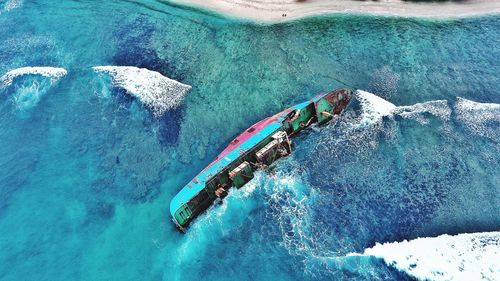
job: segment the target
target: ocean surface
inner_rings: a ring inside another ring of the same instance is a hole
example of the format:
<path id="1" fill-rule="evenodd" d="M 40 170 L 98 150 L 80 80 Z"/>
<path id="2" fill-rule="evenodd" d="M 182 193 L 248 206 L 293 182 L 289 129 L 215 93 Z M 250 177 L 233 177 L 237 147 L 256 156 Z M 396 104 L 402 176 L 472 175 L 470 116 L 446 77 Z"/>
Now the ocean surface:
<path id="1" fill-rule="evenodd" d="M 0 281 L 39 280 L 413 280 L 421 277 L 408 271 L 420 264 L 409 264 L 407 270 L 383 259 L 386 245 L 411 239 L 490 231 L 498 257 L 500 215 L 500 16 L 452 20 L 429 20 L 341 15 L 318 17 L 274 25 L 261 25 L 222 17 L 212 13 L 146 0 L 97 1 L 83 0 L 0 0 Z M 233 190 L 222 205 L 215 206 L 198 218 L 185 235 L 175 230 L 168 211 L 171 198 L 224 148 L 230 140 L 253 123 L 321 92 L 345 86 L 358 90 L 345 115 L 325 126 L 313 128 L 295 139 L 293 156 L 280 160 L 271 171 L 261 172 L 243 189 Z M 500 278 L 499 265 L 482 273 Z M 492 243 L 478 243 L 471 251 Z M 429 254 L 428 262 L 440 257 Z"/>

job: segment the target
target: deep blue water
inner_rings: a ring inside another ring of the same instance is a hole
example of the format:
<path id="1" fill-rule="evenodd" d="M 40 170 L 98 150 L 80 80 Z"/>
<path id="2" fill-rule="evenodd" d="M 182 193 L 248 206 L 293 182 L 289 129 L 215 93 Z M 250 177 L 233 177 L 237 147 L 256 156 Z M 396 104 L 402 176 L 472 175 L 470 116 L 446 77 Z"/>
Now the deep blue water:
<path id="1" fill-rule="evenodd" d="M 441 21 L 342 15 L 312 18 L 270 26 L 225 19 L 213 14 L 166 5 L 156 1 L 0 1 L 0 76 L 16 68 L 30 66 L 64 67 L 69 73 L 56 82 L 36 75 L 22 75 L 0 91 L 0 280 L 283 280 L 410 280 L 410 277 L 371 257 L 345 257 L 350 252 L 360 252 L 378 242 L 399 241 L 416 237 L 500 229 L 500 157 L 498 104 L 500 100 L 500 17 L 490 17 Z M 398 106 L 444 99 L 448 115 L 443 118 L 414 106 L 411 117 L 394 114 L 367 124 L 361 122 L 364 110 L 381 108 L 354 101 L 343 117 L 327 126 L 309 131 L 294 141 L 294 155 L 279 162 L 272 171 L 260 173 L 246 188 L 232 192 L 223 205 L 214 207 L 197 220 L 185 235 L 176 231 L 168 213 L 169 200 L 238 133 L 264 117 L 324 91 L 345 85 L 370 92 Z M 99 65 L 137 66 L 153 70 L 193 87 L 181 105 L 158 118 L 135 99 L 90 68 Z M 464 110 L 457 97 L 488 105 L 475 104 L 474 110 Z"/>

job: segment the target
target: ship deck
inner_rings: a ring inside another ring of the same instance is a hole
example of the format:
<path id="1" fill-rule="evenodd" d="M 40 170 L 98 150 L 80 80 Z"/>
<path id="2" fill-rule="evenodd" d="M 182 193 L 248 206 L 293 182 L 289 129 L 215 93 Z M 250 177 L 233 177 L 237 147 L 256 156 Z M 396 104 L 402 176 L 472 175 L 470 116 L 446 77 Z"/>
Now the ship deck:
<path id="1" fill-rule="evenodd" d="M 222 171 L 229 165 L 243 154 L 256 146 L 256 145 L 270 136 L 280 128 L 282 127 L 282 122 L 274 121 L 269 124 L 240 144 L 224 155 L 219 157 L 200 173 L 177 194 L 172 200 L 170 207 L 170 211 L 173 215 L 177 209 L 205 188 L 205 185 L 208 180 Z"/>

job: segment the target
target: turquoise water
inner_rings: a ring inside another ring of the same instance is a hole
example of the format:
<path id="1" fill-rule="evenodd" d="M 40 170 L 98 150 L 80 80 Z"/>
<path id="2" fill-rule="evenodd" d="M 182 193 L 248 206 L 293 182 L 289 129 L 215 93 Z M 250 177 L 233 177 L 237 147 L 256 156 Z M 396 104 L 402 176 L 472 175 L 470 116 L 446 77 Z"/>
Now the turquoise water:
<path id="1" fill-rule="evenodd" d="M 317 280 L 407 280 L 411 278 L 371 257 L 345 257 L 350 252 L 360 252 L 378 242 L 399 241 L 416 237 L 500 229 L 499 146 L 500 19 L 495 17 L 440 21 L 354 16 L 327 16 L 268 26 L 226 19 L 216 15 L 150 1 L 0 1 L 0 74 L 25 66 L 64 67 L 69 73 L 56 82 L 40 76 L 26 75 L 16 78 L 11 85 L 0 90 L 0 280 Z M 175 230 L 168 213 L 169 202 L 179 189 L 216 156 L 234 136 L 254 122 L 322 91 L 345 85 L 370 92 L 398 106 L 445 99 L 448 113 L 444 118 L 413 107 L 414 117 L 395 114 L 367 124 L 359 122 L 369 105 L 355 101 L 344 117 L 328 126 L 312 130 L 296 139 L 294 155 L 280 162 L 271 172 L 261 173 L 248 186 L 231 194 L 225 203 L 206 212 L 184 235 Z M 99 65 L 142 66 L 193 87 L 182 104 L 156 119 L 148 109 L 90 68 Z M 491 105 L 464 111 L 456 97 Z"/>

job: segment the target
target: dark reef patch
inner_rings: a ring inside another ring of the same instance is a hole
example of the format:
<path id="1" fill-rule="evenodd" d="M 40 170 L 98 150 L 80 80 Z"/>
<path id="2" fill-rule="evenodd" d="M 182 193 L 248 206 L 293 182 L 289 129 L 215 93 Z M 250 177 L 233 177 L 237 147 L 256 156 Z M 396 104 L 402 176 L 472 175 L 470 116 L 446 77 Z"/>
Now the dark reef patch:
<path id="1" fill-rule="evenodd" d="M 115 213 L 115 206 L 111 203 L 106 202 L 102 201 L 97 201 L 99 202 L 92 202 L 87 205 L 89 220 L 93 220 L 95 218 L 103 219 L 107 220 L 111 219 L 114 215 Z"/>
<path id="2" fill-rule="evenodd" d="M 135 66 L 141 68 L 146 68 L 150 70 L 158 72 L 168 77 L 179 81 L 183 77 L 177 77 L 175 68 L 173 64 L 160 58 L 152 45 L 152 38 L 156 29 L 155 28 L 154 24 L 150 23 L 145 17 L 138 17 L 131 23 L 122 25 L 119 29 L 115 31 L 115 37 L 117 46 L 117 50 L 113 58 L 113 64 L 120 66 Z"/>
<path id="3" fill-rule="evenodd" d="M 159 118 L 159 124 L 158 137 L 161 143 L 166 146 L 173 145 L 176 143 L 179 137 L 181 127 L 182 119 L 183 114 L 185 109 L 183 105 L 178 107 L 170 110 L 166 112 L 163 116 Z"/>

